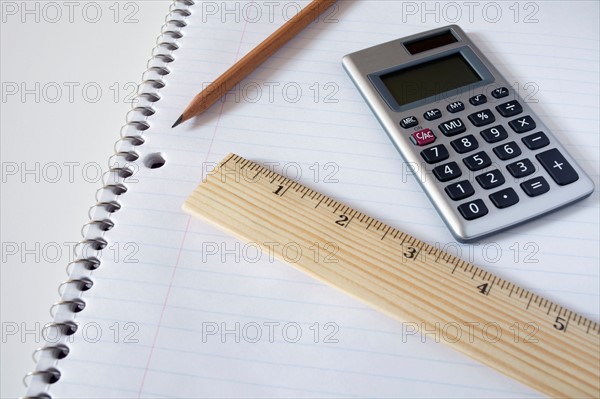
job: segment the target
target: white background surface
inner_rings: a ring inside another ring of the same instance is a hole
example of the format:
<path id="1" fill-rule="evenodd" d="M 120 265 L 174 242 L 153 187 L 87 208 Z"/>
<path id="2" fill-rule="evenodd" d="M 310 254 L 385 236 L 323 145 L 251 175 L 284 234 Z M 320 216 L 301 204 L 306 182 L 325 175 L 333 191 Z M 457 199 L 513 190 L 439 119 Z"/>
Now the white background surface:
<path id="1" fill-rule="evenodd" d="M 27 1 L 28 10 L 40 10 L 31 14 L 23 14 L 22 2 L 2 1 L 1 48 L 1 77 L 2 87 L 1 120 L 2 192 L 1 197 L 2 219 L 1 315 L 3 336 L 1 354 L 1 398 L 24 396 L 25 389 L 20 379 L 34 368 L 31 352 L 42 344 L 40 333 L 43 325 L 51 320 L 48 310 L 50 305 L 58 300 L 57 286 L 66 279 L 65 268 L 71 256 L 70 246 L 80 239 L 79 230 L 87 218 L 87 210 L 93 203 L 94 193 L 101 185 L 97 175 L 98 168 L 106 169 L 107 161 L 130 106 L 123 98 L 131 92 L 131 83 L 138 84 L 171 1 L 96 1 L 102 14 L 97 23 L 88 22 L 96 19 L 96 6 L 86 6 L 89 2 L 73 2 L 71 19 L 65 2 L 54 2 L 62 12 L 60 19 L 52 2 Z M 25 83 L 28 89 L 34 89 L 39 81 L 39 103 L 32 92 L 23 99 L 20 93 L 8 95 L 9 88 Z M 21 248 L 34 250 L 21 260 Z M 22 169 L 35 170 L 37 165 L 38 172 L 22 175 Z M 101 87 L 102 93 L 96 101 L 95 87 Z M 14 242 L 20 252 L 10 256 Z M 19 170 L 16 175 L 10 175 L 10 169 L 16 166 Z M 62 96 L 57 101 L 57 86 L 62 88 Z M 12 6 L 19 8 L 14 16 L 10 14 Z M 138 22 L 124 23 L 128 16 Z M 115 24 L 115 11 L 118 7 L 120 13 Z M 18 327 L 15 335 L 4 334 Z M 70 99 L 69 85 L 75 88 Z M 87 98 L 82 89 L 88 84 Z M 25 336 L 23 329 L 31 330 Z"/>
<path id="2" fill-rule="evenodd" d="M 170 1 L 108 1 L 74 2 L 72 16 L 64 2 L 55 2 L 62 14 L 59 18 L 49 2 L 29 1 L 27 9 L 39 8 L 31 14 L 24 14 L 22 1 L 2 1 L 1 48 L 0 80 L 2 84 L 1 115 L 2 195 L 1 199 L 2 219 L 1 318 L 2 322 L 1 397 L 23 396 L 22 376 L 35 367 L 30 356 L 35 348 L 42 345 L 41 327 L 50 320 L 48 306 L 59 299 L 55 288 L 66 278 L 64 270 L 71 257 L 71 246 L 80 239 L 79 229 L 87 219 L 87 208 L 93 204 L 94 193 L 100 186 L 98 168 L 106 169 L 106 163 L 130 105 L 124 99 L 139 80 Z M 99 4 L 102 14 L 98 19 L 95 6 L 85 6 L 90 3 Z M 18 8 L 15 16 L 5 11 L 11 6 Z M 19 88 L 17 95 L 8 95 L 7 89 Z M 23 85 L 34 92 L 23 96 Z M 96 99 L 95 87 L 100 87 L 102 94 Z M 61 88 L 61 97 L 57 98 L 56 87 Z M 15 334 L 7 335 L 9 329 L 16 329 Z M 74 87 L 71 99 L 69 86 Z"/>

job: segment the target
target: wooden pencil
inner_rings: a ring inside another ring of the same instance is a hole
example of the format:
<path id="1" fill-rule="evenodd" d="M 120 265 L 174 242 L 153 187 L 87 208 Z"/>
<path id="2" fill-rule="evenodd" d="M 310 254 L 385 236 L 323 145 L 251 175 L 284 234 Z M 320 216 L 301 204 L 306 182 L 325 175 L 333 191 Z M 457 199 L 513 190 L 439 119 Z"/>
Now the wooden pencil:
<path id="1" fill-rule="evenodd" d="M 174 124 L 173 128 L 197 115 L 201 114 L 258 67 L 272 55 L 313 21 L 317 19 L 323 12 L 336 2 L 336 0 L 314 0 L 251 51 L 237 62 L 206 88 L 194 97 Z"/>

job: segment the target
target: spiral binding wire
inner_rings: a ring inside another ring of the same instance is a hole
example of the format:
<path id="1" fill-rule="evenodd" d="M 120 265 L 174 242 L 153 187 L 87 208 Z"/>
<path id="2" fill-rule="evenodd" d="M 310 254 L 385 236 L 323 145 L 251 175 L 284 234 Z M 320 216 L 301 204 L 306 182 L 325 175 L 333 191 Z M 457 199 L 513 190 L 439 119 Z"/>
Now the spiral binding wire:
<path id="1" fill-rule="evenodd" d="M 183 37 L 182 29 L 187 25 L 186 18 L 191 15 L 190 7 L 194 5 L 194 0 L 173 0 L 147 65 L 147 70 L 143 73 L 134 107 L 126 114 L 126 122 L 121 129 L 119 138 L 114 145 L 114 152 L 108 159 L 109 170 L 102 175 L 102 187 L 97 190 L 95 196 L 96 202 L 88 211 L 89 220 L 81 229 L 82 240 L 77 243 L 74 249 L 75 260 L 69 263 L 66 268 L 68 279 L 60 284 L 58 290 L 61 299 L 51 306 L 50 313 L 54 321 L 46 325 L 41 333 L 45 336 L 48 329 L 55 328 L 60 336 L 60 341 L 56 343 L 47 343 L 33 352 L 32 356 L 37 368 L 23 377 L 24 384 L 29 387 L 26 398 L 51 399 L 51 395 L 47 391 L 50 385 L 59 381 L 61 377 L 58 361 L 67 357 L 71 353 L 65 338 L 76 333 L 78 326 L 74 320 L 75 314 L 85 310 L 86 303 L 82 296 L 84 292 L 94 288 L 93 271 L 102 266 L 99 257 L 80 255 L 87 253 L 86 249 L 90 248 L 97 252 L 102 251 L 108 244 L 106 233 L 116 225 L 111 218 L 112 214 L 119 211 L 122 207 L 117 199 L 128 191 L 126 179 L 134 174 L 135 170 L 131 166 L 140 158 L 135 148 L 144 144 L 143 132 L 150 128 L 149 119 L 156 111 L 152 105 L 160 100 L 159 92 L 166 84 L 163 78 L 171 72 L 167 64 L 174 62 L 173 52 L 179 49 L 177 41 Z M 29 379 L 41 382 L 40 388 L 33 392 L 34 384 L 28 384 Z"/>

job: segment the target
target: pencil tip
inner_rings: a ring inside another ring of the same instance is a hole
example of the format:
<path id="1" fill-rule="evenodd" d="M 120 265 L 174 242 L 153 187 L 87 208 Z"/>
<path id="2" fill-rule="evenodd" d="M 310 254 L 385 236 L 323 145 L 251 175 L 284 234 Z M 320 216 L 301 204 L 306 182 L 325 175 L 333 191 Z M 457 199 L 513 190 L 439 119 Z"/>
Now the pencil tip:
<path id="1" fill-rule="evenodd" d="M 183 122 L 183 116 L 182 114 L 172 126 L 172 128 L 174 128 Z"/>

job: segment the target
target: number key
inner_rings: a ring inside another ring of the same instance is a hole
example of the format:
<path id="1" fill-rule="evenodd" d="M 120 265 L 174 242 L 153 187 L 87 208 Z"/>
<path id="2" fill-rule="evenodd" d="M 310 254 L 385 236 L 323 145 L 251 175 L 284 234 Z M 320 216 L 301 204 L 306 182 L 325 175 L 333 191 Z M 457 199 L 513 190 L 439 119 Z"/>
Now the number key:
<path id="1" fill-rule="evenodd" d="M 474 189 L 468 180 L 464 180 L 459 182 L 451 184 L 445 187 L 445 190 L 451 199 L 457 201 L 469 197 L 475 193 Z"/>
<path id="2" fill-rule="evenodd" d="M 422 157 L 427 163 L 432 164 L 442 161 L 448 158 L 449 156 L 448 150 L 446 148 L 443 144 L 440 144 L 435 146 L 428 148 L 424 150 L 420 153 Z"/>
<path id="3" fill-rule="evenodd" d="M 517 144 L 513 141 L 503 145 L 493 148 L 494 153 L 502 160 L 506 160 L 511 159 L 520 155 L 521 151 Z"/>
<path id="4" fill-rule="evenodd" d="M 498 169 L 494 169 L 494 170 L 487 172 L 476 177 L 477 182 L 481 185 L 482 188 L 486 189 L 491 189 L 499 186 L 505 183 L 505 180 L 502 174 Z"/>
<path id="5" fill-rule="evenodd" d="M 432 171 L 438 180 L 442 182 L 448 181 L 458 177 L 462 175 L 462 173 L 457 163 L 455 162 L 451 162 L 446 164 L 435 167 Z"/>
<path id="6" fill-rule="evenodd" d="M 516 178 L 521 178 L 529 175 L 535 172 L 535 168 L 533 164 L 530 160 L 526 158 L 516 162 L 510 164 L 506 166 L 511 175 Z"/>
<path id="7" fill-rule="evenodd" d="M 508 138 L 508 134 L 503 126 L 499 125 L 481 131 L 481 134 L 485 141 L 489 143 L 493 143 L 501 141 Z"/>
<path id="8" fill-rule="evenodd" d="M 465 158 L 462 160 L 465 164 L 471 171 L 475 171 L 480 170 L 487 167 L 491 164 L 491 160 L 489 156 L 483 151 L 482 151 L 475 154 Z"/>
<path id="9" fill-rule="evenodd" d="M 459 153 L 465 153 L 476 149 L 480 146 L 477 141 L 473 135 L 469 135 L 452 141 L 451 144 L 454 149 Z"/>
<path id="10" fill-rule="evenodd" d="M 471 220 L 476 219 L 485 215 L 488 213 L 488 210 L 484 203 L 481 199 L 479 199 L 460 205 L 458 209 L 462 216 L 467 220 Z"/>

